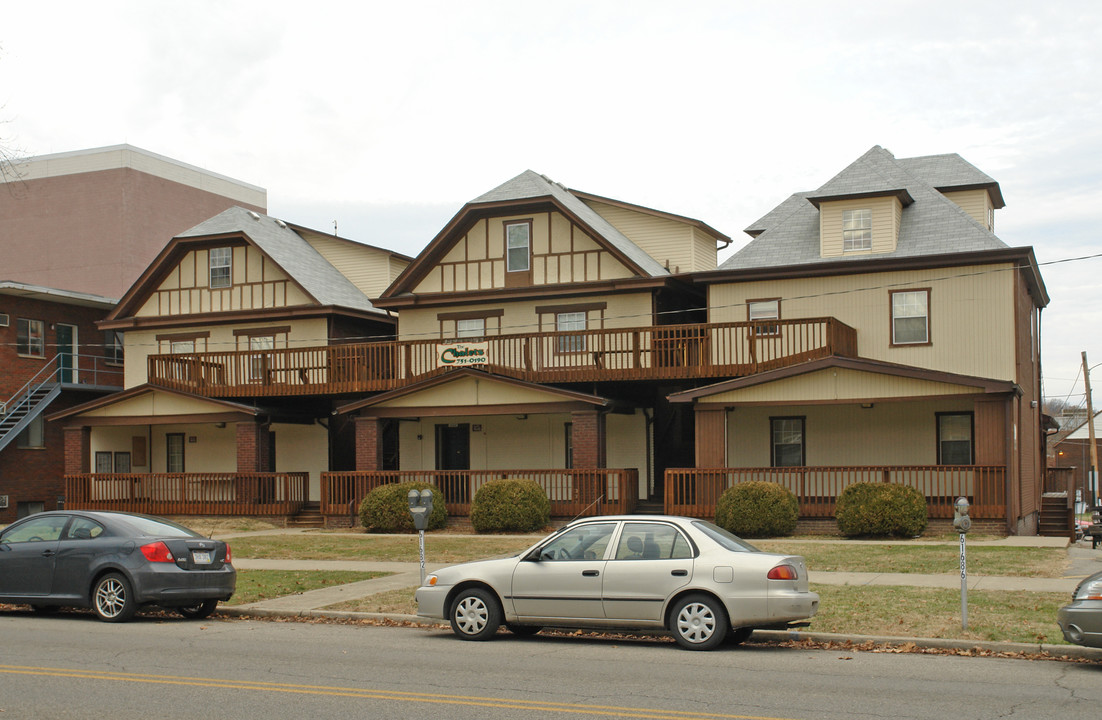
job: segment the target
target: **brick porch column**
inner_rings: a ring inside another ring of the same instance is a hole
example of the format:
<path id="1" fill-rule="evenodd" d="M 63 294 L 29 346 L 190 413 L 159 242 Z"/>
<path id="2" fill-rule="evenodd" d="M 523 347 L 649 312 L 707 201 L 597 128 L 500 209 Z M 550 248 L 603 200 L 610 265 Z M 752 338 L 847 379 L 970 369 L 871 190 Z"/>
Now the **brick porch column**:
<path id="1" fill-rule="evenodd" d="M 596 411 L 572 412 L 572 434 L 573 464 L 574 468 L 604 468 L 606 464 L 606 450 L 605 415 Z"/>
<path id="2" fill-rule="evenodd" d="M 695 433 L 695 467 L 700 468 L 718 468 L 726 466 L 726 411 L 724 407 L 715 407 L 696 405 L 694 409 Z"/>
<path id="3" fill-rule="evenodd" d="M 236 423 L 236 444 L 237 472 L 269 472 L 270 468 L 266 468 L 269 455 L 270 434 L 268 424 L 252 421 L 244 421 Z"/>
<path id="4" fill-rule="evenodd" d="M 91 472 L 90 427 L 64 427 L 64 474 L 79 474 Z"/>
<path id="5" fill-rule="evenodd" d="M 356 417 L 354 421 L 355 469 L 359 471 L 377 471 L 382 469 L 383 448 L 381 419 L 375 417 Z"/>

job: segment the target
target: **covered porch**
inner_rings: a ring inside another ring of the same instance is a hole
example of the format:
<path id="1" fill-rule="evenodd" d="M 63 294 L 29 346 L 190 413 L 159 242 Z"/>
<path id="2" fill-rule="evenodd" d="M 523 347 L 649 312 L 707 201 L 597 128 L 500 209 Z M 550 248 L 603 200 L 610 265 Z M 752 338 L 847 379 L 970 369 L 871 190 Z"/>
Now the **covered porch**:
<path id="1" fill-rule="evenodd" d="M 863 359 L 829 358 L 671 395 L 671 402 L 692 403 L 695 426 L 695 468 L 678 468 L 665 471 L 665 512 L 700 517 L 714 517 L 715 505 L 723 491 L 744 481 L 759 480 L 779 483 L 797 496 L 801 519 L 833 519 L 838 498 L 848 486 L 861 482 L 900 484 L 916 488 L 925 496 L 930 519 L 952 519 L 955 499 L 968 497 L 973 518 L 1001 528 L 1016 527 L 1024 503 L 1013 455 L 1012 408 L 1019 395 L 1013 382 L 958 375 Z"/>

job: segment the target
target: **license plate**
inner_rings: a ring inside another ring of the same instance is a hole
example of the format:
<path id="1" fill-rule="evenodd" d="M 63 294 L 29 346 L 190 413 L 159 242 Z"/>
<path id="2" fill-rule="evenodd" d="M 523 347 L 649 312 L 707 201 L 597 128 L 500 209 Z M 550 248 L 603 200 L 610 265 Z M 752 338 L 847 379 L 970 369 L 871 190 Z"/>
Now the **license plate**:
<path id="1" fill-rule="evenodd" d="M 212 561 L 210 552 L 204 551 L 195 551 L 193 554 L 193 562 L 197 564 L 210 564 Z"/>

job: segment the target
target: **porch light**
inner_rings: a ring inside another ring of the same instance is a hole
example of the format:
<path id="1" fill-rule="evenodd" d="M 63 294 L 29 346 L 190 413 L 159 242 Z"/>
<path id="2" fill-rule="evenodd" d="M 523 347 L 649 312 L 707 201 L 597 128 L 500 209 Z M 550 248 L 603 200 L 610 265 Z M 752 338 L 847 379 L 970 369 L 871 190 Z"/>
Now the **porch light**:
<path id="1" fill-rule="evenodd" d="M 871 409 L 874 407 L 874 403 L 861 403 L 861 408 L 864 409 Z"/>

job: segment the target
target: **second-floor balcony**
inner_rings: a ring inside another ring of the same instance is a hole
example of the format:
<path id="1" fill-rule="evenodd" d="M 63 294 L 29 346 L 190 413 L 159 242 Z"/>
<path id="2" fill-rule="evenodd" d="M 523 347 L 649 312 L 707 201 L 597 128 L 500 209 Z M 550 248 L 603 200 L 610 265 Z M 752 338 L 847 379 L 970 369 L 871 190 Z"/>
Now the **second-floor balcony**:
<path id="1" fill-rule="evenodd" d="M 833 318 L 630 327 L 611 329 L 512 334 L 477 338 L 390 341 L 281 349 L 154 355 L 148 358 L 148 381 L 158 385 L 214 397 L 245 397 L 357 393 L 392 390 L 456 366 L 443 350 L 454 343 L 477 349 L 487 371 L 537 383 L 550 383 L 739 377 L 834 355 L 856 357 L 856 330 Z"/>

